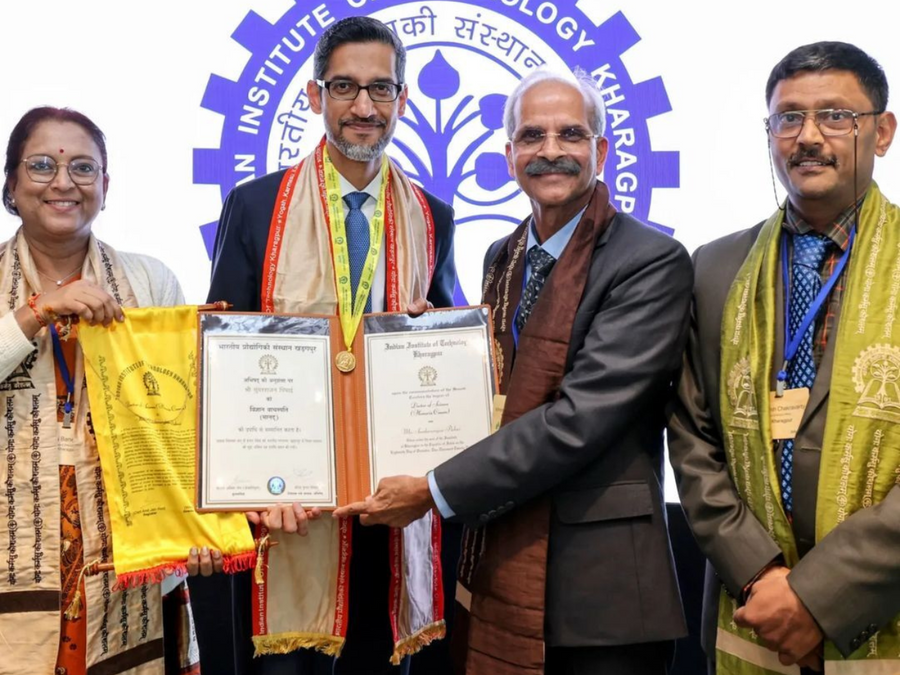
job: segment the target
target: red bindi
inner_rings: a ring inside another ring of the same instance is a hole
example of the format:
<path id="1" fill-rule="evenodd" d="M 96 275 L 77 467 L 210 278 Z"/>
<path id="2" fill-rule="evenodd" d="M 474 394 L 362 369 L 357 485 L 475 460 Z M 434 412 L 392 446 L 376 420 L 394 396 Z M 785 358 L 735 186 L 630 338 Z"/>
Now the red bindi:
<path id="1" fill-rule="evenodd" d="M 61 154 L 64 154 L 64 149 L 60 148 L 62 149 L 59 149 L 59 153 Z"/>

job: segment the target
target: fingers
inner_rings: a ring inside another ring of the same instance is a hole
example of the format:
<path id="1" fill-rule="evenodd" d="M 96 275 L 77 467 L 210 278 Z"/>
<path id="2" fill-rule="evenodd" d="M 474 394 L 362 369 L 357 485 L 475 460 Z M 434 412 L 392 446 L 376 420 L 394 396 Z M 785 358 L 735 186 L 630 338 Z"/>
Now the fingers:
<path id="1" fill-rule="evenodd" d="M 271 531 L 282 530 L 282 512 L 280 506 L 275 505 L 269 507 L 267 511 L 260 513 L 262 524 Z"/>
<path id="2" fill-rule="evenodd" d="M 209 547 L 205 546 L 200 549 L 199 555 L 200 569 L 200 574 L 205 577 L 211 576 L 213 572 L 213 566 Z"/>
<path id="3" fill-rule="evenodd" d="M 287 533 L 296 533 L 305 537 L 308 533 L 308 516 L 306 511 L 300 503 L 271 505 L 266 512 L 260 513 L 262 524 L 270 530 L 282 530 Z M 316 518 L 321 516 L 320 510 Z"/>
<path id="4" fill-rule="evenodd" d="M 261 516 L 264 514 L 250 511 L 252 512 L 246 512 L 245 514 L 249 522 L 254 525 L 259 525 L 262 521 Z"/>
<path id="5" fill-rule="evenodd" d="M 746 611 L 746 607 L 739 607 L 735 612 L 733 617 L 736 624 L 741 627 L 749 627 L 749 623 L 747 622 Z"/>
<path id="6" fill-rule="evenodd" d="M 196 576 L 199 571 L 199 553 L 197 548 L 194 547 L 190 549 L 186 565 L 187 569 L 187 574 L 190 576 Z"/>
<path id="7" fill-rule="evenodd" d="M 355 502 L 339 508 L 333 512 L 333 518 L 343 518 L 366 513 L 367 509 L 367 501 L 361 501 L 359 502 Z"/>
<path id="8" fill-rule="evenodd" d="M 77 281 L 42 296 L 42 307 L 47 307 L 58 315 L 63 316 L 75 315 L 92 325 L 101 324 L 108 326 L 113 320 L 124 321 L 124 313 L 120 305 L 111 295 L 101 288 L 87 281 Z"/>
<path id="9" fill-rule="evenodd" d="M 206 546 L 199 549 L 193 546 L 190 550 L 186 565 L 188 576 L 195 576 L 200 575 L 208 578 L 214 573 L 222 573 L 224 565 L 224 560 L 220 551 L 216 550 L 211 550 Z"/>
<path id="10" fill-rule="evenodd" d="M 424 298 L 419 298 L 409 303 L 407 310 L 410 317 L 417 317 L 424 313 L 430 307 L 428 301 Z"/>
<path id="11" fill-rule="evenodd" d="M 301 536 L 306 536 L 308 533 L 308 520 L 306 511 L 302 505 L 298 503 L 290 504 L 291 508 L 291 512 L 296 524 L 296 532 Z"/>

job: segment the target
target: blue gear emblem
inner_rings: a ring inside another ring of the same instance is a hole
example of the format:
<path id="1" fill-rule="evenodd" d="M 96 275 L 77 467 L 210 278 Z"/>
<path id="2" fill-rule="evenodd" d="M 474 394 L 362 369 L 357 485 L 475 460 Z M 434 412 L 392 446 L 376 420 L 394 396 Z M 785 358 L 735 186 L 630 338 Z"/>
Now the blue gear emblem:
<path id="1" fill-rule="evenodd" d="M 640 36 L 620 11 L 596 23 L 571 0 L 416 0 L 325 0 L 317 6 L 295 1 L 273 25 L 251 10 L 231 36 L 252 54 L 237 82 L 212 74 L 200 105 L 224 116 L 220 147 L 194 149 L 194 183 L 219 185 L 222 200 L 236 184 L 295 164 L 310 152 L 323 133 L 322 121 L 310 111 L 304 85 L 312 76 L 312 57 L 317 39 L 332 22 L 356 14 L 369 13 L 389 25 L 406 44 L 409 94 L 406 115 L 399 120 L 389 153 L 416 183 L 451 204 L 456 211 L 458 264 L 465 294 L 458 289 L 457 300 L 476 299 L 480 285 L 480 254 L 490 242 L 508 233 L 531 209 L 509 174 L 504 153 L 506 138 L 502 117 L 504 98 L 528 72 L 545 64 L 556 69 L 581 67 L 594 77 L 606 103 L 609 152 L 603 175 L 616 208 L 648 223 L 653 189 L 679 187 L 679 153 L 652 150 L 647 120 L 672 109 L 661 77 L 634 83 L 620 57 L 640 41 Z M 212 253 L 216 222 L 200 226 L 208 253 Z M 467 257 L 478 258 L 469 280 L 465 278 Z M 459 256 L 459 251 L 478 251 L 476 256 Z M 671 234 L 672 230 L 658 223 L 650 223 Z"/>

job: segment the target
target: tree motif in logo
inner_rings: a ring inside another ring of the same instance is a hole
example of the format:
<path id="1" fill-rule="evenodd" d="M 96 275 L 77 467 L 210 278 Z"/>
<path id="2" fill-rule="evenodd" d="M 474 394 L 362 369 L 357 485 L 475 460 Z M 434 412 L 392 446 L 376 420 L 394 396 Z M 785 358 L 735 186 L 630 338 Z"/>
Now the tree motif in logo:
<path id="1" fill-rule="evenodd" d="M 159 385 L 158 381 L 151 372 L 147 371 L 143 376 L 143 384 L 146 389 L 148 396 L 160 396 Z"/>
<path id="2" fill-rule="evenodd" d="M 466 95 L 448 112 L 448 102 L 460 92 L 460 72 L 447 60 L 441 49 L 437 49 L 432 59 L 421 70 L 418 77 L 419 91 L 427 98 L 434 111 L 433 116 L 425 112 L 425 101 L 409 99 L 407 105 L 414 119 L 409 114 L 401 118 L 400 122 L 411 129 L 429 151 L 430 164 L 414 152 L 410 144 L 399 137 L 394 139 L 394 146 L 402 152 L 409 167 L 407 174 L 434 195 L 451 204 L 458 198 L 483 210 L 481 217 L 518 223 L 518 220 L 493 209 L 513 199 L 520 192 L 516 187 L 490 200 L 479 200 L 465 194 L 461 184 L 473 176 L 480 189 L 495 193 L 513 182 L 508 174 L 506 158 L 502 153 L 484 150 L 484 146 L 503 125 L 503 108 L 506 97 L 500 94 L 489 94 L 476 101 L 474 95 Z M 450 145 L 464 129 L 479 122 L 484 130 L 451 161 Z M 474 169 L 464 170 L 474 156 Z"/>
<path id="3" fill-rule="evenodd" d="M 418 376 L 420 380 L 421 386 L 435 386 L 438 374 L 435 368 L 431 366 L 424 366 L 419 371 Z"/>
<path id="4" fill-rule="evenodd" d="M 758 428 L 758 408 L 752 380 L 749 359 L 743 357 L 735 365 L 729 374 L 727 382 L 729 400 L 733 408 L 732 426 L 754 429 Z"/>
<path id="5" fill-rule="evenodd" d="M 867 417 L 883 418 L 890 409 L 900 410 L 900 357 L 900 349 L 889 345 L 881 344 L 871 346 L 861 353 L 854 363 L 852 374 L 856 392 L 860 395 L 855 414 Z M 891 412 L 889 419 L 893 420 L 897 413 Z M 871 405 L 875 407 L 877 411 L 871 409 Z"/>
<path id="6" fill-rule="evenodd" d="M 679 152 L 653 149 L 648 119 L 671 111 L 665 84 L 659 76 L 636 82 L 622 58 L 642 37 L 615 4 L 569 0 L 535 3 L 489 0 L 381 0 L 362 3 L 330 0 L 310 4 L 297 1 L 285 4 L 283 16 L 271 21 L 250 10 L 231 37 L 251 54 L 237 80 L 211 75 L 200 105 L 224 118 L 219 146 L 194 149 L 194 183 L 219 185 L 222 200 L 235 185 L 296 164 L 311 151 L 322 135 L 322 121 L 312 113 L 305 90 L 316 40 L 333 21 L 364 12 L 373 14 L 399 34 L 407 48 L 408 103 L 389 152 L 412 178 L 456 209 L 456 251 L 477 252 L 471 259 L 456 255 L 462 281 L 457 289 L 456 302 L 466 301 L 462 291 L 475 298 L 480 288 L 480 256 L 489 243 L 505 235 L 531 210 L 507 171 L 502 115 L 505 97 L 522 77 L 543 64 L 558 69 L 584 68 L 595 80 L 606 103 L 609 152 L 602 174 L 616 208 L 671 234 L 672 229 L 651 221 L 650 212 L 654 190 L 679 186 Z M 207 253 L 211 255 L 218 221 L 200 225 Z"/>
<path id="7" fill-rule="evenodd" d="M 278 361 L 272 354 L 265 354 L 259 358 L 258 362 L 262 375 L 272 375 L 277 373 Z"/>

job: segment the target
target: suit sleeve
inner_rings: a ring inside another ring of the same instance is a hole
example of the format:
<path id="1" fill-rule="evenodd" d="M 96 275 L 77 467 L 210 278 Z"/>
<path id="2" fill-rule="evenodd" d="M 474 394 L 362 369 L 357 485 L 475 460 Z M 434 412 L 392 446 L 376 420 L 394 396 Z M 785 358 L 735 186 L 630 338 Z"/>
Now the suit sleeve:
<path id="1" fill-rule="evenodd" d="M 435 246 L 436 250 L 435 267 L 428 294 L 427 299 L 436 308 L 446 308 L 455 306 L 454 295 L 457 278 L 457 273 L 455 265 L 454 243 L 455 229 L 453 208 L 443 204 L 440 212 L 433 206 L 435 222 Z"/>
<path id="2" fill-rule="evenodd" d="M 854 651 L 900 612 L 900 487 L 894 486 L 884 500 L 868 508 L 857 511 L 829 533 L 806 554 L 787 577 L 792 588 L 819 624 L 823 631 L 846 657 Z"/>
<path id="3" fill-rule="evenodd" d="M 216 235 L 210 288 L 207 301 L 212 302 L 223 300 L 232 303 L 236 311 L 259 311 L 261 304 L 259 293 L 260 288 L 257 275 L 262 264 L 252 259 L 254 248 L 249 239 L 248 232 L 249 223 L 245 222 L 245 208 L 239 187 L 230 192 L 223 206 Z"/>
<path id="4" fill-rule="evenodd" d="M 609 261 L 620 269 L 604 297 L 599 299 L 583 344 L 574 357 L 571 370 L 564 376 L 558 400 L 536 408 L 438 467 L 434 472 L 435 480 L 459 520 L 470 523 L 488 522 L 497 505 L 523 503 L 552 489 L 613 448 L 629 426 L 638 423 L 646 407 L 664 395 L 677 368 L 684 340 L 692 276 L 689 257 L 681 246 L 668 239 L 664 245 L 635 246 L 628 260 Z"/>
<path id="5" fill-rule="evenodd" d="M 724 447 L 711 412 L 712 401 L 707 398 L 718 394 L 704 391 L 702 375 L 704 352 L 699 334 L 696 300 L 692 309 L 691 326 L 676 397 L 670 407 L 668 426 L 668 448 L 683 508 L 700 549 L 710 561 L 725 586 L 734 597 L 740 598 L 744 587 L 757 575 L 760 570 L 781 554 L 781 550 L 759 521 L 739 497 L 729 473 Z M 696 259 L 702 255 L 702 250 L 697 250 Z"/>

